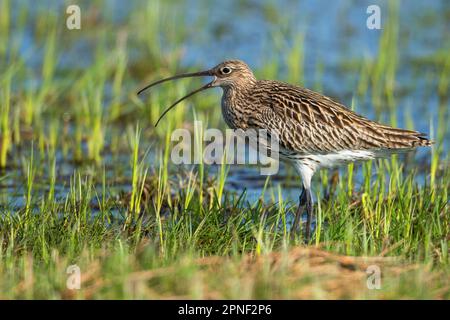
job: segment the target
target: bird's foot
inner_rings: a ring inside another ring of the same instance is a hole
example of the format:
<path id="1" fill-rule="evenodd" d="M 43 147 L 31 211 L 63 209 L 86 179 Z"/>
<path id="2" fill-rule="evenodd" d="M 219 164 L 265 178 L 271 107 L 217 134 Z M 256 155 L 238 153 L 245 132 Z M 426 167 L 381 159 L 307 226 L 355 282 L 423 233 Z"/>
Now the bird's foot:
<path id="1" fill-rule="evenodd" d="M 297 227 L 292 226 L 290 236 L 291 234 L 291 239 L 295 239 L 296 236 L 302 235 L 306 244 L 311 240 L 311 237 L 314 233 L 316 229 L 316 218 L 312 217 L 310 222 L 309 233 L 306 231 L 308 231 L 307 227 L 308 223 L 308 215 L 307 213 L 303 211 L 303 214 L 300 214 L 299 222 L 297 226 Z"/>
<path id="2" fill-rule="evenodd" d="M 304 229 L 305 241 L 307 244 L 310 240 L 311 236 L 315 229 L 315 222 L 312 215 L 313 211 L 313 204 L 311 194 L 309 190 L 303 190 L 300 196 L 299 203 L 291 230 L 291 237 L 293 237 L 299 232 L 300 226 L 304 224 Z"/>

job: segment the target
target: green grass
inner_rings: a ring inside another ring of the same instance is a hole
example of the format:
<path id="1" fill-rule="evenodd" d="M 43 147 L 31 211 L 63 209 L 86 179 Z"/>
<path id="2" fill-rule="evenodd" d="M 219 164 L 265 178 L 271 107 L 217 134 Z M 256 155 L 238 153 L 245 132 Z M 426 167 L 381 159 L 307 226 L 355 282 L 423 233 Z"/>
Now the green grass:
<path id="1" fill-rule="evenodd" d="M 140 100 L 134 94 L 142 84 L 180 71 L 181 47 L 196 30 L 182 27 L 184 19 L 174 7 L 181 4 L 152 1 L 146 8 L 129 12 L 129 24 L 116 25 L 105 10 L 96 20 L 94 6 L 86 7 L 85 14 L 90 15 L 79 32 L 62 29 L 63 19 L 47 13 L 47 8 L 19 6 L 20 17 L 32 16 L 36 19 L 11 19 L 12 1 L 1 1 L 0 18 L 0 165 L 3 169 L 0 174 L 0 298 L 51 299 L 144 298 L 345 298 L 349 299 L 450 298 L 449 251 L 450 218 L 448 193 L 450 189 L 448 88 L 450 72 L 449 57 L 440 49 L 422 59 L 430 78 L 422 104 L 438 102 L 436 121 L 430 120 L 430 132 L 436 144 L 420 157 L 406 155 L 350 166 L 340 171 L 323 171 L 315 177 L 317 231 L 307 245 L 301 233 L 291 236 L 287 221 L 297 205 L 283 193 L 290 179 L 300 189 L 300 182 L 290 167 L 285 180 L 261 177 L 260 199 L 250 200 L 244 185 L 238 190 L 231 188 L 230 173 L 234 169 L 226 164 L 215 169 L 203 163 L 193 166 L 178 166 L 171 163 L 171 131 L 175 128 L 191 128 L 195 120 L 203 121 L 203 130 L 209 127 L 225 128 L 218 107 L 218 94 L 205 93 L 183 103 L 167 116 L 157 129 L 152 126 L 166 106 L 194 86 L 194 80 L 165 84 Z M 396 78 L 402 67 L 398 8 L 394 3 L 389 10 L 389 18 L 381 36 L 379 53 L 376 58 L 342 61 L 342 71 L 354 75 L 356 81 L 341 88 L 350 92 L 353 109 L 361 113 L 368 100 L 374 105 L 376 117 L 395 124 L 401 119 L 413 129 L 418 118 L 407 112 L 399 114 L 396 106 L 402 98 L 404 84 Z M 312 74 L 306 74 L 305 62 L 309 53 L 304 32 L 292 30 L 285 24 L 282 31 L 271 32 L 274 44 L 263 65 L 254 71 L 260 77 L 302 83 L 326 93 L 324 59 L 318 61 Z M 65 48 L 81 39 L 91 44 L 88 67 L 57 64 L 66 53 Z M 38 67 L 29 63 L 34 51 L 19 56 L 16 34 L 24 33 L 28 23 L 34 28 L 34 48 L 39 48 Z M 67 268 L 75 263 L 82 270 L 81 290 L 67 290 Z M 382 274 L 382 289 L 368 290 L 366 268 L 371 265 L 380 266 Z M 160 39 L 166 39 L 168 44 L 163 47 Z M 267 11 L 276 21 L 276 13 Z"/>

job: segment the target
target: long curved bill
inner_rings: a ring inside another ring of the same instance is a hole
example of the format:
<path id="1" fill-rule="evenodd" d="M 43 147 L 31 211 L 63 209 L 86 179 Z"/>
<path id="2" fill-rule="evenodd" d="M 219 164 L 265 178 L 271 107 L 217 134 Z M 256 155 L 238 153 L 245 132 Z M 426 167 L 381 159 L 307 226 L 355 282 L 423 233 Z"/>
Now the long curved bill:
<path id="1" fill-rule="evenodd" d="M 174 80 L 182 78 L 192 77 L 205 76 L 213 76 L 213 73 L 210 69 L 205 71 L 198 72 L 192 73 L 187 73 L 174 76 L 162 79 L 152 83 L 144 87 L 143 89 L 139 90 L 137 94 L 139 95 L 146 90 L 150 88 L 163 82 Z M 192 96 L 197 93 L 212 87 L 213 80 L 205 85 L 191 92 L 185 96 L 179 99 L 166 109 L 160 116 L 155 124 L 155 128 L 159 124 L 160 120 L 173 108 L 179 103 L 184 100 Z"/>

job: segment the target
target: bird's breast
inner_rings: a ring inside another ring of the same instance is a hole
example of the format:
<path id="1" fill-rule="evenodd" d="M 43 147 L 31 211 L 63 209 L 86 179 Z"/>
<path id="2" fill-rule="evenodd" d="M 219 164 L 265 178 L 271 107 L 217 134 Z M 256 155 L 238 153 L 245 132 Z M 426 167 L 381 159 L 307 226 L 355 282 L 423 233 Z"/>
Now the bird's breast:
<path id="1" fill-rule="evenodd" d="M 224 120 L 229 127 L 233 129 L 243 129 L 243 130 L 247 129 L 247 124 L 246 120 L 242 111 L 243 106 L 230 94 L 225 91 L 222 97 L 221 105 L 222 113 Z"/>

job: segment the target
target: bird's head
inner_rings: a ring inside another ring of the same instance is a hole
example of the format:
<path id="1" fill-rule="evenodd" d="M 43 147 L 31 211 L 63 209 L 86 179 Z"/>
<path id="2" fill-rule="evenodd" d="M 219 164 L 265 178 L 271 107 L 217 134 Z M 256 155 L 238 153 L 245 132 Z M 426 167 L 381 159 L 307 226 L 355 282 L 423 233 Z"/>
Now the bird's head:
<path id="1" fill-rule="evenodd" d="M 155 125 L 156 126 L 165 114 L 180 102 L 189 97 L 201 91 L 215 87 L 222 87 L 224 90 L 230 88 L 238 89 L 239 88 L 243 89 L 254 84 L 256 80 L 250 68 L 243 61 L 237 60 L 227 60 L 208 70 L 198 72 L 181 74 L 159 80 L 148 85 L 139 91 L 138 95 L 151 87 L 166 81 L 174 80 L 182 78 L 193 77 L 208 76 L 213 77 L 213 80 L 198 89 L 191 92 L 178 100 L 165 110 L 157 121 Z"/>
<path id="2" fill-rule="evenodd" d="M 214 79 L 211 84 L 213 86 L 219 86 L 223 88 L 244 88 L 248 86 L 253 84 L 256 80 L 251 70 L 245 62 L 238 60 L 229 60 L 221 63 L 211 69 Z"/>

